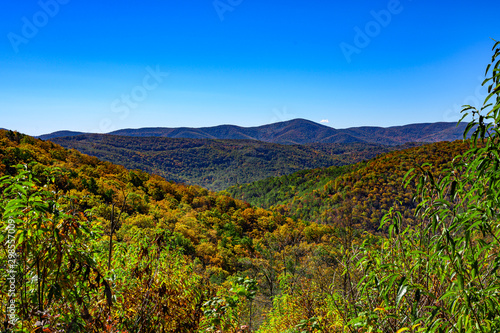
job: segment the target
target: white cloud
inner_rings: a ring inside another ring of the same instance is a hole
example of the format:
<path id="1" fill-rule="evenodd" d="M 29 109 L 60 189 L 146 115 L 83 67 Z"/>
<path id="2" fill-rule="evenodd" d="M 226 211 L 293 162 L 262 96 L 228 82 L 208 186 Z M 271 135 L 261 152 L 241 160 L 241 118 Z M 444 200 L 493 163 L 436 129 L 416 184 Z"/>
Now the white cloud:
<path id="1" fill-rule="evenodd" d="M 329 120 L 328 119 L 324 119 L 319 122 L 321 123 L 329 123 Z"/>

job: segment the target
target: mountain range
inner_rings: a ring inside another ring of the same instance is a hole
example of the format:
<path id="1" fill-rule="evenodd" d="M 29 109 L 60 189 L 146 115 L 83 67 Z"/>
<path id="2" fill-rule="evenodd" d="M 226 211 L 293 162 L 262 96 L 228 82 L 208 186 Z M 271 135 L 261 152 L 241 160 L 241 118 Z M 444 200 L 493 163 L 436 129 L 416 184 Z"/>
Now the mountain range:
<path id="1" fill-rule="evenodd" d="M 394 146 L 410 142 L 428 142 L 451 141 L 461 139 L 466 125 L 452 122 L 423 123 L 389 127 L 385 128 L 367 126 L 342 129 L 337 129 L 303 119 L 296 119 L 288 121 L 281 122 L 255 127 L 243 127 L 232 125 L 221 125 L 213 127 L 195 128 L 184 127 L 176 128 L 157 127 L 134 129 L 121 129 L 107 134 L 134 137 L 157 137 L 203 139 L 225 139 L 254 140 L 272 143 L 285 144 L 336 143 L 371 143 Z M 88 133 L 69 131 L 60 131 L 39 136 L 40 139 L 48 140 L 60 137 L 74 136 Z"/>

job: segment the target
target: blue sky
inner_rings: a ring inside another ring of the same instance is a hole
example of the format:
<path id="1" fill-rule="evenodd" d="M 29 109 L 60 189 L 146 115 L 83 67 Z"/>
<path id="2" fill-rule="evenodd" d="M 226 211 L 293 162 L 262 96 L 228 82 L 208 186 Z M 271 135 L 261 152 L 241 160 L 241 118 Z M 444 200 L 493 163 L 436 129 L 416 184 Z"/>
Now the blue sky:
<path id="1" fill-rule="evenodd" d="M 499 39 L 498 17 L 500 1 L 434 1 L 414 0 L 366 1 L 200 0 L 85 1 L 73 0 L 5 0 L 0 5 L 0 126 L 33 135 L 38 135 L 64 129 L 91 132 L 106 132 L 121 128 L 190 126 L 195 127 L 229 124 L 253 126 L 296 118 L 306 118 L 336 128 L 370 125 L 383 127 L 421 122 L 454 121 L 459 119 L 459 105 L 480 102 L 484 94 L 480 84 L 485 67 L 491 56 L 492 38 Z"/>

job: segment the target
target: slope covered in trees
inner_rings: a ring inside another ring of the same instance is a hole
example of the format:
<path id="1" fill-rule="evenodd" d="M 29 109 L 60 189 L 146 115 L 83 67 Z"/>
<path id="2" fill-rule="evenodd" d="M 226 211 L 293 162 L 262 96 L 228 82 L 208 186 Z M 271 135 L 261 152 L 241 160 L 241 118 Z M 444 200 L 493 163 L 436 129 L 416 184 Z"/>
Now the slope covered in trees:
<path id="1" fill-rule="evenodd" d="M 406 222 L 415 223 L 414 210 L 416 203 L 411 199 L 416 188 L 414 183 L 407 187 L 403 188 L 403 177 L 411 168 L 424 163 L 434 164 L 433 171 L 439 175 L 443 169 L 448 167 L 455 156 L 460 155 L 468 149 L 470 143 L 462 141 L 440 142 L 387 153 L 371 160 L 347 166 L 302 171 L 281 177 L 274 177 L 248 184 L 234 186 L 226 190 L 234 197 L 264 208 L 270 208 L 295 218 L 321 223 L 332 224 L 338 220 L 339 211 L 351 210 L 353 220 L 360 228 L 373 231 L 377 230 L 382 217 L 393 206 L 402 213 Z"/>
<path id="2" fill-rule="evenodd" d="M 17 325 L 53 331 L 62 328 L 79 332 L 109 332 L 117 330 L 155 332 L 159 330 L 189 332 L 223 329 L 229 332 L 260 327 L 261 332 L 285 331 L 290 328 L 316 332 L 318 327 L 327 332 L 339 332 L 355 312 L 347 312 L 350 298 L 342 296 L 360 280 L 363 274 L 354 269 L 352 262 L 359 259 L 361 244 L 377 244 L 378 238 L 361 232 L 359 226 L 371 228 L 355 218 L 355 203 L 356 183 L 372 172 L 400 173 L 394 169 L 397 161 L 431 158 L 442 165 L 434 170 L 439 171 L 452 154 L 467 147 L 468 143 L 443 143 L 390 153 L 376 159 L 351 166 L 304 171 L 287 177 L 291 191 L 283 199 L 307 202 L 307 196 L 298 199 L 296 193 L 306 193 L 313 187 L 328 194 L 324 201 L 332 199 L 328 190 L 338 179 L 342 203 L 329 211 L 336 217 L 325 224 L 306 222 L 292 215 L 293 219 L 280 213 L 284 208 L 268 211 L 199 187 L 176 184 L 138 170 L 131 170 L 46 142 L 17 133 L 2 131 L 0 135 L 0 173 L 7 176 L 2 181 L 3 230 L 15 225 L 18 256 L 28 265 L 17 265 Z M 10 300 L 7 285 L 0 292 L 3 301 Z M 7 265 L 9 256 L 4 254 L 2 264 Z M 386 179 L 387 184 L 398 179 Z M 2 251 L 9 253 L 7 245 Z"/>
<path id="3" fill-rule="evenodd" d="M 157 174 L 172 181 L 201 186 L 211 190 L 221 190 L 238 183 L 246 183 L 269 177 L 289 174 L 299 170 L 338 165 L 348 164 L 371 158 L 381 153 L 400 148 L 400 146 L 390 147 L 372 144 L 346 144 L 283 145 L 247 140 L 222 140 L 176 139 L 157 137 L 130 137 L 92 134 L 52 139 L 66 148 L 72 148 L 84 153 L 133 169 L 140 169 L 144 171 Z"/>
<path id="4" fill-rule="evenodd" d="M 0 130 L 0 173 L 2 230 L 13 230 L 11 240 L 8 233 L 1 233 L 1 244 L 16 243 L 14 251 L 7 244 L 1 248 L 0 267 L 12 264 L 16 284 L 11 290 L 6 283 L 0 290 L 2 305 L 13 300 L 15 305 L 14 314 L 5 328 L 21 327 L 52 332 L 62 329 L 78 332 L 142 331 L 147 332 L 169 331 L 194 332 L 215 328 L 258 327 L 264 318 L 262 313 L 271 308 L 273 299 L 287 287 L 280 284 L 280 276 L 285 273 L 289 278 L 288 286 L 298 286 L 306 276 L 316 276 L 320 269 L 333 274 L 339 267 L 328 267 L 331 238 L 339 237 L 334 228 L 296 221 L 275 212 L 267 211 L 199 187 L 176 184 L 138 170 L 131 170 L 37 139 L 14 132 Z M 322 243 L 321 252 L 315 252 Z"/>
<path id="5" fill-rule="evenodd" d="M 410 142 L 427 142 L 450 141 L 460 139 L 465 125 L 447 122 L 411 124 L 402 126 L 396 126 L 384 128 L 380 127 L 356 127 L 344 129 L 337 129 L 304 119 L 294 119 L 286 121 L 255 127 L 243 127 L 232 125 L 223 125 L 201 128 L 165 128 L 161 127 L 153 128 L 127 129 L 118 130 L 107 134 L 125 136 L 148 137 L 188 138 L 197 139 L 252 140 L 289 145 L 319 143 L 335 143 L 339 144 L 354 143 L 366 143 L 388 145 L 398 145 Z M 76 132 L 61 131 L 39 136 L 43 139 L 52 139 L 57 137 L 82 134 Z"/>

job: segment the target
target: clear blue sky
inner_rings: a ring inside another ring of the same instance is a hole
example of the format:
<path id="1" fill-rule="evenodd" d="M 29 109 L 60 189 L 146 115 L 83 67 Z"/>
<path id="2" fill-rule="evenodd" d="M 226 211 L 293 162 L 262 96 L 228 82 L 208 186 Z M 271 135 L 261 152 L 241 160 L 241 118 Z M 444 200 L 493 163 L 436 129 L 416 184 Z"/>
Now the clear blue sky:
<path id="1" fill-rule="evenodd" d="M 480 79 L 491 54 L 492 38 L 500 39 L 498 20 L 500 2 L 491 0 L 459 1 L 402 0 L 380 1 L 350 0 L 337 1 L 249 0 L 143 0 L 139 1 L 69 0 L 4 0 L 0 5 L 0 126 L 34 135 L 65 129 L 92 132 L 105 132 L 116 129 L 161 126 L 169 127 L 188 126 L 197 127 L 224 124 L 251 126 L 296 118 L 305 118 L 337 128 L 366 125 L 389 126 L 420 122 L 457 121 L 459 105 L 481 99 Z"/>

